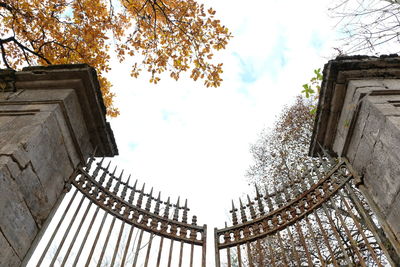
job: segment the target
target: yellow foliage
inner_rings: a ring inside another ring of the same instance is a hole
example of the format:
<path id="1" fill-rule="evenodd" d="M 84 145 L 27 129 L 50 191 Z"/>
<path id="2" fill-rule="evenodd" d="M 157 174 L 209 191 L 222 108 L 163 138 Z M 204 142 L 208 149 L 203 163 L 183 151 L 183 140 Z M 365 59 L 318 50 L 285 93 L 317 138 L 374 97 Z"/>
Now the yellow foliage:
<path id="1" fill-rule="evenodd" d="M 2 64 L 6 67 L 16 69 L 25 65 L 43 64 L 87 63 L 97 70 L 107 114 L 115 117 L 120 113 L 113 105 L 114 94 L 110 92 L 111 83 L 103 76 L 110 70 L 109 61 L 109 49 L 111 43 L 115 44 L 117 57 L 121 62 L 127 56 L 143 55 L 143 61 L 133 63 L 131 75 L 137 78 L 143 69 L 151 73 L 150 82 L 156 83 L 161 79 L 155 75 L 167 71 L 173 79 L 179 79 L 180 73 L 192 69 L 191 78 L 195 80 L 199 78 L 205 79 L 205 85 L 217 87 L 221 82 L 222 64 L 216 65 L 209 61 L 213 58 L 213 50 L 224 49 L 231 37 L 229 30 L 214 18 L 216 12 L 210 8 L 205 12 L 203 5 L 191 0 L 17 0 L 0 0 L 0 48 Z"/>

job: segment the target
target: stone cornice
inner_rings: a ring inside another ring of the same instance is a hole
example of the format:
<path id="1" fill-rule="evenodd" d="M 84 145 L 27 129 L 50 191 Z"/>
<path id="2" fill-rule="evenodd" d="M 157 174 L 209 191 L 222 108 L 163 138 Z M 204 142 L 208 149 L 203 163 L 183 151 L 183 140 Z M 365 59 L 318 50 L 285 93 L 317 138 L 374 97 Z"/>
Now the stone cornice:
<path id="1" fill-rule="evenodd" d="M 85 64 L 72 64 L 68 65 L 59 65 L 43 66 L 27 67 L 20 71 L 15 72 L 13 86 L 15 86 L 14 90 L 49 90 L 72 89 L 76 92 L 85 122 L 93 146 L 97 148 L 96 156 L 113 156 L 118 154 L 117 146 L 109 122 L 106 121 L 106 109 L 101 94 L 100 88 L 95 69 Z"/>
<path id="2" fill-rule="evenodd" d="M 377 57 L 361 56 L 339 57 L 334 60 L 329 61 L 324 67 L 323 78 L 314 127 L 309 151 L 309 155 L 314 156 L 321 151 L 318 143 L 325 148 L 332 152 L 333 142 L 336 134 L 341 113 L 343 109 L 344 101 L 347 91 L 347 86 L 350 80 L 360 80 L 396 79 L 400 78 L 400 57 L 395 55 Z"/>

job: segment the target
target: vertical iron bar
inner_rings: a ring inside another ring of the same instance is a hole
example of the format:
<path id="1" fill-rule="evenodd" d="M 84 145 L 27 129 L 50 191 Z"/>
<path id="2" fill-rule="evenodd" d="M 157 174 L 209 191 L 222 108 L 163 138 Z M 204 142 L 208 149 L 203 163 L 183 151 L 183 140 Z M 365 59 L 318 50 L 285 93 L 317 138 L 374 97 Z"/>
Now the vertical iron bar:
<path id="1" fill-rule="evenodd" d="M 194 248 L 194 244 L 191 244 L 191 248 L 190 259 L 190 267 L 193 267 L 193 262 Z"/>
<path id="2" fill-rule="evenodd" d="M 332 248 L 329 242 L 329 240 L 325 230 L 323 227 L 322 223 L 317 213 L 318 212 L 314 210 L 314 216 L 315 216 L 320 229 L 329 252 L 330 252 L 334 266 L 338 267 L 339 266 L 336 260 L 336 258 Z"/>
<path id="3" fill-rule="evenodd" d="M 368 228 L 373 234 L 381 248 L 384 252 L 392 266 L 400 265 L 400 261 L 399 257 L 396 253 L 394 248 L 390 244 L 389 240 L 379 232 L 378 228 L 369 215 L 349 184 L 345 184 L 345 194 L 349 197 L 358 213 L 363 217 Z"/>
<path id="4" fill-rule="evenodd" d="M 231 267 L 231 258 L 230 247 L 228 247 L 227 250 L 227 261 L 228 265 L 226 266 Z"/>
<path id="5" fill-rule="evenodd" d="M 178 266 L 181 267 L 182 267 L 182 263 L 183 251 L 183 246 L 184 244 L 182 240 L 181 242 L 180 251 L 179 258 L 179 262 Z"/>
<path id="6" fill-rule="evenodd" d="M 122 267 L 126 266 L 125 265 L 126 258 L 127 256 L 128 250 L 131 240 L 134 228 L 134 226 L 132 225 L 129 232 L 127 243 L 126 243 L 124 252 L 121 264 Z"/>
<path id="7" fill-rule="evenodd" d="M 160 242 L 158 254 L 157 260 L 157 264 L 156 267 L 159 267 L 160 265 L 162 252 L 164 237 L 161 237 Z"/>
<path id="8" fill-rule="evenodd" d="M 41 256 L 36 266 L 38 267 L 41 265 L 44 258 L 47 253 L 48 250 L 56 235 L 57 234 L 60 227 L 65 218 L 65 217 L 69 210 L 72 203 L 77 195 L 78 189 L 75 188 L 75 191 L 68 204 L 61 217 L 59 222 L 54 230 L 52 235 L 46 246 L 46 247 Z"/>
<path id="9" fill-rule="evenodd" d="M 300 240 L 305 250 L 306 255 L 309 267 L 313 265 L 309 251 L 307 246 L 303 232 L 300 224 L 298 223 L 300 222 L 296 222 L 295 227 L 296 228 L 298 235 L 299 233 Z"/>
<path id="10" fill-rule="evenodd" d="M 88 267 L 90 263 L 92 257 L 96 246 L 97 244 L 98 239 L 102 230 L 104 223 L 108 213 L 105 210 L 103 216 L 102 221 L 99 228 L 91 249 L 89 256 L 86 262 L 85 267 Z"/>
<path id="11" fill-rule="evenodd" d="M 172 238 L 171 240 L 169 253 L 168 262 L 168 267 L 171 267 L 172 256 L 173 248 L 173 242 L 174 242 Z"/>
<path id="12" fill-rule="evenodd" d="M 328 210 L 325 205 L 326 204 L 322 204 L 322 208 L 325 214 L 328 219 L 328 221 L 335 236 L 339 246 L 342 251 L 343 255 L 346 260 L 348 265 L 352 265 L 349 256 L 346 251 L 345 247 L 344 247 L 339 233 L 336 228 L 335 224 L 332 219 L 330 214 L 329 214 Z"/>
<path id="13" fill-rule="evenodd" d="M 146 256 L 144 267 L 147 267 L 148 266 L 148 262 L 150 257 L 150 253 L 152 244 L 152 239 L 153 241 L 154 234 L 151 234 L 150 237 L 148 244 L 148 246 Z"/>
<path id="14" fill-rule="evenodd" d="M 256 242 L 259 258 L 259 262 L 258 264 L 262 266 L 265 264 L 264 261 L 264 252 L 263 250 L 259 239 L 258 238 Z"/>
<path id="15" fill-rule="evenodd" d="M 341 192 L 339 191 L 338 193 L 342 201 L 345 205 L 348 211 L 353 220 L 355 225 L 360 233 L 368 249 L 371 253 L 371 255 L 376 263 L 380 267 L 382 266 L 376 255 L 374 250 L 371 246 L 370 243 L 365 235 L 364 231 L 361 226 L 357 219 L 353 213 L 350 206 L 346 200 Z"/>
<path id="16" fill-rule="evenodd" d="M 206 267 L 206 252 L 207 236 L 207 227 L 204 223 L 203 227 L 202 246 L 202 267 Z"/>
<path id="17" fill-rule="evenodd" d="M 136 267 L 138 256 L 139 253 L 141 248 L 141 243 L 144 231 L 143 228 L 140 232 L 138 242 L 136 246 L 136 250 L 134 260 L 132 266 L 132 267 Z"/>
<path id="18" fill-rule="evenodd" d="M 276 267 L 275 260 L 275 258 L 273 250 L 271 244 L 271 237 L 269 236 L 268 235 L 266 239 L 267 239 L 268 246 L 270 253 L 271 262 L 273 267 Z"/>
<path id="19" fill-rule="evenodd" d="M 214 242 L 215 254 L 214 258 L 215 256 L 215 265 L 216 267 L 220 267 L 221 266 L 220 263 L 220 254 L 219 243 L 219 239 L 217 233 L 217 228 L 214 228 Z"/>
<path id="20" fill-rule="evenodd" d="M 113 229 L 116 218 L 114 215 L 110 226 L 109 231 L 108 233 L 104 244 L 103 247 L 100 257 L 98 261 L 97 267 L 100 267 L 101 265 L 102 260 L 104 256 L 105 251 L 107 247 L 110 236 Z"/>
<path id="21" fill-rule="evenodd" d="M 82 195 L 80 202 L 67 228 L 56 252 L 54 256 L 50 265 L 54 265 L 55 262 L 68 235 L 73 223 L 74 223 L 75 220 L 77 215 L 80 210 L 80 208 L 84 200 L 84 195 Z"/>
<path id="22" fill-rule="evenodd" d="M 353 248 L 356 254 L 360 261 L 361 266 L 366 267 L 366 264 L 363 258 L 358 249 L 358 247 L 349 230 L 341 214 L 338 210 L 336 205 L 334 199 L 331 199 L 330 201 L 343 227 L 350 241 L 350 244 Z"/>
<path id="23" fill-rule="evenodd" d="M 125 222 L 121 220 L 121 224 L 120 231 L 118 237 L 116 246 L 114 252 L 111 264 L 110 266 L 113 267 L 115 262 L 116 258 L 120 243 L 122 237 L 123 229 L 124 231 Z"/>
<path id="24" fill-rule="evenodd" d="M 237 245 L 237 249 L 238 263 L 238 267 L 242 267 L 241 251 L 240 245 Z"/>
<path id="25" fill-rule="evenodd" d="M 290 226 L 289 226 L 285 229 L 287 229 L 290 240 L 291 240 L 293 253 L 295 257 L 299 267 L 300 265 L 301 267 L 301 261 L 298 253 L 296 247 L 296 245 L 293 238 L 290 228 Z"/>
<path id="26" fill-rule="evenodd" d="M 325 266 L 325 260 L 323 258 L 318 244 L 313 230 L 310 222 L 308 218 L 308 216 L 305 216 L 306 223 L 309 231 L 311 235 L 311 240 L 312 238 L 315 247 L 317 251 L 318 255 L 320 261 L 323 266 Z"/>
<path id="27" fill-rule="evenodd" d="M 351 261 L 341 241 L 341 238 L 331 217 L 331 216 L 328 211 L 325 204 L 322 204 L 322 209 L 323 207 L 324 212 L 328 219 L 328 221 L 334 233 L 339 246 L 341 248 L 342 252 L 343 253 L 346 260 L 349 265 L 352 265 Z"/>
<path id="28" fill-rule="evenodd" d="M 77 255 L 73 264 L 73 266 L 77 266 L 76 265 L 78 261 L 84 246 L 87 240 L 89 234 L 92 228 L 94 222 L 97 216 L 98 212 L 100 208 L 98 205 L 97 207 L 90 223 L 86 231 L 86 233 L 80 247 Z"/>
<path id="29" fill-rule="evenodd" d="M 65 264 L 73 247 L 77 237 L 80 231 L 82 226 L 85 221 L 87 215 L 93 202 L 89 200 L 90 201 L 87 207 L 79 225 L 72 240 L 65 256 L 64 257 L 63 261 L 61 265 L 63 267 Z"/>
<path id="30" fill-rule="evenodd" d="M 252 254 L 251 253 L 250 242 L 246 242 L 247 252 L 248 259 L 249 261 L 249 265 L 250 267 L 254 267 Z"/>
<path id="31" fill-rule="evenodd" d="M 286 255 L 285 249 L 283 245 L 282 238 L 281 240 L 280 232 L 277 233 L 278 241 L 279 245 L 281 249 L 282 258 L 284 265 L 284 266 L 288 266 L 288 263 Z"/>

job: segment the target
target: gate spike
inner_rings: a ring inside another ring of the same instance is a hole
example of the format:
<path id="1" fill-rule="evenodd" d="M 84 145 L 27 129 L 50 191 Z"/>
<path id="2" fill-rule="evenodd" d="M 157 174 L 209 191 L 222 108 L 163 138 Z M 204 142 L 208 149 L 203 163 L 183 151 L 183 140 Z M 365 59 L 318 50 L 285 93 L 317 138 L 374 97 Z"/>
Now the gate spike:
<path id="1" fill-rule="evenodd" d="M 313 158 L 312 160 L 313 166 L 312 171 L 314 171 L 317 176 L 317 180 L 316 178 L 317 182 L 320 178 L 321 174 L 319 170 L 319 166 L 318 166 L 316 161 Z M 310 183 L 311 181 L 314 185 L 314 180 L 313 182 L 312 177 L 310 174 Z"/>
<path id="2" fill-rule="evenodd" d="M 178 221 L 179 215 L 179 208 L 180 196 L 178 196 L 177 204 L 176 204 L 173 217 L 173 220 Z"/>
<path id="3" fill-rule="evenodd" d="M 239 198 L 240 205 L 240 209 L 241 219 L 242 223 L 243 223 L 247 222 L 247 219 L 245 211 L 245 207 L 243 205 L 241 198 Z"/>
<path id="4" fill-rule="evenodd" d="M 106 185 L 106 189 L 109 190 L 112 184 L 112 180 L 115 178 L 115 174 L 117 167 L 116 165 L 114 169 L 114 170 L 110 176 Z"/>
<path id="5" fill-rule="evenodd" d="M 150 211 L 152 198 L 153 188 L 154 187 L 152 187 L 148 197 L 147 200 L 145 209 L 146 211 Z"/>
<path id="6" fill-rule="evenodd" d="M 94 150 L 89 156 L 88 162 L 87 162 L 85 170 L 87 171 L 85 172 L 89 172 L 93 162 L 94 162 L 95 158 L 95 154 L 97 149 L 97 145 Z"/>
<path id="7" fill-rule="evenodd" d="M 197 217 L 198 216 L 194 215 L 192 217 L 192 223 L 191 224 L 196 226 L 197 224 Z"/>
<path id="8" fill-rule="evenodd" d="M 187 204 L 187 199 L 185 199 L 185 202 L 183 212 L 182 221 L 183 223 L 187 223 L 187 215 L 188 211 Z"/>
<path id="9" fill-rule="evenodd" d="M 247 207 L 248 206 L 250 210 L 250 215 L 252 219 L 255 219 L 256 218 L 256 214 L 253 206 L 254 202 L 252 202 L 249 195 L 247 194 L 248 203 Z"/>
<path id="10" fill-rule="evenodd" d="M 257 201 L 259 212 L 261 216 L 264 215 L 265 211 L 264 213 L 264 207 L 262 201 L 263 196 L 260 193 L 257 185 L 255 183 L 256 192 L 256 196 L 255 200 L 257 200 Z"/>
<path id="11" fill-rule="evenodd" d="M 278 207 L 281 207 L 283 203 L 282 196 L 281 197 L 281 192 L 279 192 L 279 191 L 276 187 L 274 183 L 275 197 L 275 202 L 276 202 Z"/>
<path id="12" fill-rule="evenodd" d="M 271 200 L 270 195 L 268 191 L 267 185 L 265 185 L 265 195 L 264 199 L 266 200 L 269 211 L 270 213 L 273 209 L 274 211 L 274 208 Z"/>
<path id="13" fill-rule="evenodd" d="M 169 217 L 170 201 L 170 197 L 168 197 L 166 204 L 166 206 L 164 212 L 164 216 L 162 217 L 167 218 Z"/>
<path id="14" fill-rule="evenodd" d="M 95 180 L 97 176 L 102 166 L 101 167 L 103 160 L 104 162 L 104 156 L 101 161 L 98 163 L 96 163 L 96 167 L 92 174 L 92 176 Z M 90 168 L 89 166 L 86 170 L 88 173 L 90 169 Z M 92 164 L 91 162 L 90 165 Z"/>
<path id="15" fill-rule="evenodd" d="M 285 198 L 286 202 L 289 202 L 291 198 L 290 194 L 289 193 L 288 188 L 291 186 L 284 180 L 286 179 L 281 179 L 283 180 L 282 184 L 282 188 L 283 194 Z"/>
<path id="16" fill-rule="evenodd" d="M 139 208 L 141 208 L 142 204 L 143 197 L 144 193 L 145 184 L 144 182 L 142 189 L 141 188 L 140 192 L 137 202 L 136 206 Z"/>
<path id="17" fill-rule="evenodd" d="M 106 176 L 108 173 L 108 172 L 110 165 L 111 161 L 109 161 L 107 166 L 103 172 L 99 180 L 99 184 L 102 185 L 104 183 Z"/>
<path id="18" fill-rule="evenodd" d="M 136 188 L 138 180 L 136 178 L 136 180 L 132 189 L 130 193 L 130 195 L 128 201 L 131 205 L 132 204 L 134 199 L 134 196 L 136 192 Z"/>
<path id="19" fill-rule="evenodd" d="M 130 174 L 125 184 L 121 193 L 121 198 L 124 199 L 125 199 L 127 193 L 127 189 L 129 184 L 131 175 Z"/>
<path id="20" fill-rule="evenodd" d="M 117 177 L 117 182 L 115 186 L 114 187 L 114 188 L 113 192 L 116 196 L 117 194 L 118 193 L 122 178 L 122 176 L 124 171 L 123 169 L 120 175 L 118 179 Z"/>
<path id="21" fill-rule="evenodd" d="M 237 225 L 238 223 L 237 215 L 236 212 L 237 210 L 234 205 L 234 201 L 232 199 L 232 210 L 229 212 L 232 213 L 232 221 L 233 225 Z"/>
<path id="22" fill-rule="evenodd" d="M 160 209 L 161 199 L 160 201 L 161 195 L 161 193 L 160 190 L 157 198 L 155 207 L 154 212 L 156 215 L 159 215 Z"/>

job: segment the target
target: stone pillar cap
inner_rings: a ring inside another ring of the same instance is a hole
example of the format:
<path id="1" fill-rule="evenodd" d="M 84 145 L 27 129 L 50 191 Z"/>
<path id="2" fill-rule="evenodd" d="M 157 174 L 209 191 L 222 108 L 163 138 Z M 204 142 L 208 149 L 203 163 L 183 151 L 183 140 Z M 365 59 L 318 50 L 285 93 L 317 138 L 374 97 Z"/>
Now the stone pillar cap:
<path id="1" fill-rule="evenodd" d="M 73 89 L 77 94 L 84 119 L 89 133 L 92 146 L 97 148 L 95 156 L 114 156 L 119 154 L 112 130 L 109 123 L 106 119 L 106 110 L 101 93 L 99 83 L 95 69 L 86 64 L 66 64 L 64 65 L 36 66 L 23 68 L 22 71 L 17 71 L 12 73 L 8 70 L 1 70 L 0 75 L 5 77 L 4 81 L 15 90 L 22 89 L 26 90 L 45 89 L 51 90 L 64 89 Z M 9 81 L 11 76 L 13 81 Z"/>
<path id="2" fill-rule="evenodd" d="M 324 66 L 323 77 L 316 115 L 311 141 L 309 151 L 309 156 L 315 156 L 321 152 L 320 145 L 333 154 L 332 147 L 339 121 L 347 88 L 347 84 L 349 80 L 370 79 L 393 79 L 400 78 L 400 57 L 396 54 L 384 55 L 379 57 L 369 56 L 340 56 L 333 60 L 331 60 Z"/>

